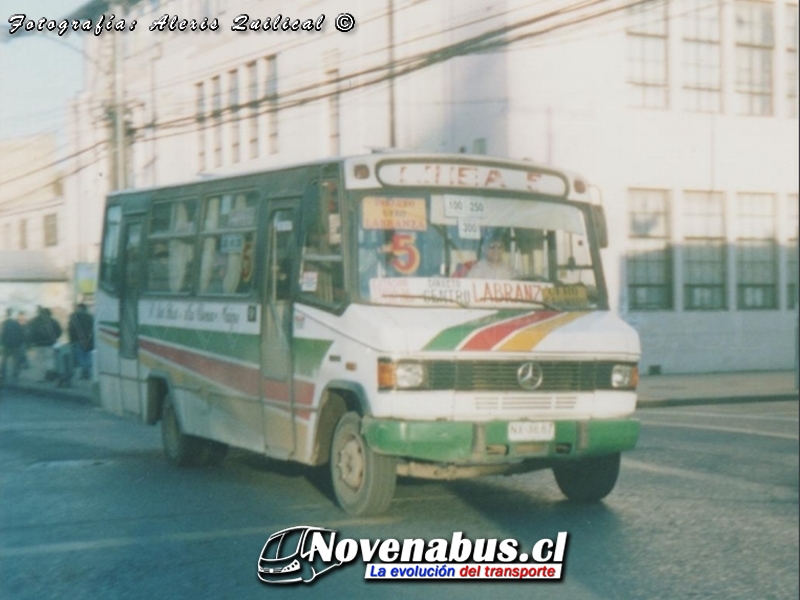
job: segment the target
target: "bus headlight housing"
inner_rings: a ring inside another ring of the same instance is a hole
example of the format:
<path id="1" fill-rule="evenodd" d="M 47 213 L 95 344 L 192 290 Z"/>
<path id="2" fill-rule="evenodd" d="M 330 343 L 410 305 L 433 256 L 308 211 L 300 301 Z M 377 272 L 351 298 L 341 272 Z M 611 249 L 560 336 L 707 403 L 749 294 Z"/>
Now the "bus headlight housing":
<path id="1" fill-rule="evenodd" d="M 426 374 L 425 367 L 421 362 L 413 361 L 401 361 L 395 362 L 390 359 L 384 358 L 378 359 L 378 388 L 383 391 L 394 389 L 417 389 L 425 386 L 426 380 Z"/>
<path id="2" fill-rule="evenodd" d="M 615 389 L 635 389 L 638 383 L 638 367 L 635 365 L 616 365 L 612 368 L 611 377 L 611 386 Z"/>

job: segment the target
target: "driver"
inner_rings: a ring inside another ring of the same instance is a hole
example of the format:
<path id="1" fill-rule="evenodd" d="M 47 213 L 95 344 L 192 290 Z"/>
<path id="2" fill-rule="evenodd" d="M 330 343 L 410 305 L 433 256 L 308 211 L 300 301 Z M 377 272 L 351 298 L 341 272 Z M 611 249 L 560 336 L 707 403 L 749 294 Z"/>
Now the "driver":
<path id="1" fill-rule="evenodd" d="M 519 276 L 514 269 L 505 263 L 505 255 L 509 247 L 508 238 L 499 231 L 495 231 L 488 240 L 484 248 L 484 257 L 476 262 L 467 275 L 468 278 L 485 279 L 503 279 L 510 280 L 515 279 Z"/>

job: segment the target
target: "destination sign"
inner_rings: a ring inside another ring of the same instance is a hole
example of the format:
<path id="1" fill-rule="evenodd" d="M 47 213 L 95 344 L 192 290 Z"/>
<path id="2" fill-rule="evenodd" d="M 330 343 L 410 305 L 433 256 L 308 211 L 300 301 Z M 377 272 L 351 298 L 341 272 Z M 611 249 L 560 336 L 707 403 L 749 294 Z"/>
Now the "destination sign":
<path id="1" fill-rule="evenodd" d="M 379 180 L 385 185 L 424 187 L 445 187 L 491 189 L 530 192 L 563 197 L 567 195 L 567 181 L 558 175 L 533 169 L 519 169 L 482 165 L 435 162 L 416 162 L 410 163 L 388 162 L 379 165 L 377 173 Z"/>

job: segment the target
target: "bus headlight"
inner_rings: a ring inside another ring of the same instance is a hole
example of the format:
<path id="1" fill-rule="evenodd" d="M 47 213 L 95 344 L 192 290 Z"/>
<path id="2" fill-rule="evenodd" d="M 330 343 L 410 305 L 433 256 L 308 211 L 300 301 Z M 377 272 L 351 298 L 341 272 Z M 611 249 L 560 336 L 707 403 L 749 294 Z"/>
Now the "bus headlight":
<path id="1" fill-rule="evenodd" d="M 401 389 L 421 387 L 424 384 L 425 378 L 424 366 L 420 363 L 416 362 L 399 362 L 396 368 L 396 386 Z"/>
<path id="2" fill-rule="evenodd" d="M 635 389 L 638 383 L 638 367 L 634 365 L 615 365 L 612 370 L 611 375 L 611 386 L 615 389 Z"/>
<path id="3" fill-rule="evenodd" d="M 422 363 L 414 361 L 408 361 L 394 362 L 389 359 L 381 358 L 378 362 L 378 384 L 379 390 L 404 389 L 413 389 L 423 387 L 426 381 L 425 372 L 425 368 Z"/>

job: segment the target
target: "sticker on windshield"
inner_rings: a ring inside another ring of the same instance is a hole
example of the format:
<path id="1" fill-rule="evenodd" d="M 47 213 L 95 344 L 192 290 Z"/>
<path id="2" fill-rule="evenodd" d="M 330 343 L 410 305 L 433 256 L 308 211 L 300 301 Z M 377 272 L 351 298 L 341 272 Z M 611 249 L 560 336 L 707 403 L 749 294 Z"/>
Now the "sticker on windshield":
<path id="1" fill-rule="evenodd" d="M 363 228 L 367 230 L 396 230 L 427 231 L 427 215 L 425 199 L 421 198 L 402 198 L 366 197 L 363 201 Z"/>
<path id="2" fill-rule="evenodd" d="M 543 297 L 546 302 L 562 306 L 586 306 L 588 302 L 587 290 L 585 285 L 579 284 L 574 285 L 567 285 L 548 288 L 543 290 Z"/>

